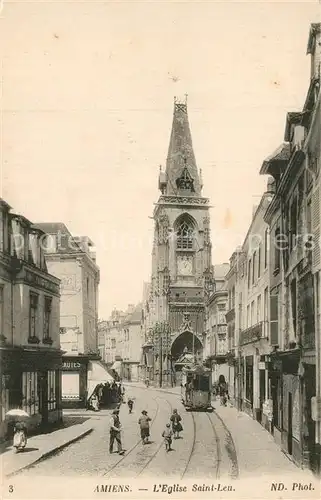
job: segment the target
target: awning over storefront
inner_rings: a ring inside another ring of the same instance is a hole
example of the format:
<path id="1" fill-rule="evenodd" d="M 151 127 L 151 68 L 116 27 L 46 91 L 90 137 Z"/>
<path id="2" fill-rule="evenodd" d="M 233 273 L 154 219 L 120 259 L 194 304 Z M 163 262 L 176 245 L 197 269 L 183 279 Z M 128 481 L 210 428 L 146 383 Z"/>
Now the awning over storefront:
<path id="1" fill-rule="evenodd" d="M 91 397 L 97 385 L 101 384 L 105 384 L 107 382 L 111 383 L 115 380 L 113 378 L 103 364 L 96 360 L 94 361 L 89 361 L 88 368 L 88 379 L 87 383 L 88 399 Z"/>

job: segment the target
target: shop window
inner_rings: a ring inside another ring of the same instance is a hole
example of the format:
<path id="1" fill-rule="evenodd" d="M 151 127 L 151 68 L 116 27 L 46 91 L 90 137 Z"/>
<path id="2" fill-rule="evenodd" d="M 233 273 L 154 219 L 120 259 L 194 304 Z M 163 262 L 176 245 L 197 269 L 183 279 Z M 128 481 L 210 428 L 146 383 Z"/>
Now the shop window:
<path id="1" fill-rule="evenodd" d="M 38 386 L 38 376 L 37 372 L 23 372 L 22 383 L 22 397 L 23 397 L 22 401 L 23 409 L 31 415 L 33 415 L 39 412 Z"/>
<path id="2" fill-rule="evenodd" d="M 56 409 L 57 402 L 56 399 L 56 375 L 55 371 L 48 371 L 48 410 L 50 411 Z"/>
<path id="3" fill-rule="evenodd" d="M 50 297 L 45 297 L 44 312 L 44 327 L 43 336 L 44 340 L 49 340 L 50 338 L 50 330 L 52 302 L 52 298 Z"/>
<path id="4" fill-rule="evenodd" d="M 253 405 L 253 358 L 252 356 L 248 356 L 247 358 L 246 356 L 246 398 L 250 403 L 252 407 Z"/>
<path id="5" fill-rule="evenodd" d="M 29 341 L 33 341 L 38 338 L 37 337 L 37 323 L 38 303 L 38 299 L 39 299 L 38 295 L 31 293 L 30 293 L 29 314 Z"/>

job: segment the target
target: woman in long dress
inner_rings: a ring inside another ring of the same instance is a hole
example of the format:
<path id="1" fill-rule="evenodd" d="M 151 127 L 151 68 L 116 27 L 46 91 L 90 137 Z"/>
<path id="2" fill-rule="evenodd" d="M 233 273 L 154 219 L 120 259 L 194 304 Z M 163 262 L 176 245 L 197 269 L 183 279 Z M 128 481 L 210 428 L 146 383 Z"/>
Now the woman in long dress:
<path id="1" fill-rule="evenodd" d="M 23 451 L 27 443 L 27 430 L 26 425 L 22 422 L 17 422 L 14 427 L 13 447 L 15 448 L 16 453 L 20 451 Z"/>
<path id="2" fill-rule="evenodd" d="M 179 434 L 183 429 L 181 422 L 181 417 L 178 413 L 177 409 L 175 409 L 174 408 L 173 413 L 170 418 L 170 420 L 172 424 L 172 428 L 174 436 L 174 439 L 179 439 Z"/>

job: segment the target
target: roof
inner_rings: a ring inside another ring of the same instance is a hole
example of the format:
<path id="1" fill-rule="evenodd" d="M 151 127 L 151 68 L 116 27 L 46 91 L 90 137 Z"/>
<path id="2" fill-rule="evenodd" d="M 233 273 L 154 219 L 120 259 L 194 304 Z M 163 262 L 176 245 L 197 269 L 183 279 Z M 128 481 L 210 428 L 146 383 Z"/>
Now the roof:
<path id="1" fill-rule="evenodd" d="M 222 263 L 224 264 L 215 265 L 213 266 L 214 270 L 214 279 L 217 280 L 223 280 L 225 277 L 230 267 L 229 263 Z"/>
<path id="2" fill-rule="evenodd" d="M 126 316 L 124 319 L 124 323 L 129 323 L 140 322 L 142 318 L 142 309 L 143 307 L 141 303 L 140 303 L 138 304 L 137 304 L 132 312 L 127 315 Z"/>
<path id="3" fill-rule="evenodd" d="M 290 157 L 290 144 L 288 143 L 282 143 L 275 151 L 264 160 L 260 171 L 260 174 L 269 174 L 268 170 L 271 163 L 281 161 L 288 161 Z"/>
<path id="4" fill-rule="evenodd" d="M 194 154 L 187 110 L 187 104 L 180 103 L 175 100 L 172 127 L 166 163 L 166 179 L 167 183 L 166 190 L 166 195 L 178 195 L 178 190 L 176 186 L 176 180 L 181 177 L 185 168 L 194 181 L 194 191 L 191 195 L 201 196 L 201 189 L 198 171 Z"/>
<path id="5" fill-rule="evenodd" d="M 313 53 L 314 49 L 315 40 L 316 34 L 320 33 L 321 25 L 321 23 L 311 23 L 309 34 L 307 49 L 307 54 L 309 54 Z"/>
<path id="6" fill-rule="evenodd" d="M 70 232 L 64 223 L 60 222 L 50 222 L 46 223 L 37 223 L 33 225 L 48 235 L 58 236 L 58 240 L 57 249 L 55 253 L 65 254 L 67 253 L 72 254 L 76 252 L 81 252 L 85 253 L 77 240 Z"/>

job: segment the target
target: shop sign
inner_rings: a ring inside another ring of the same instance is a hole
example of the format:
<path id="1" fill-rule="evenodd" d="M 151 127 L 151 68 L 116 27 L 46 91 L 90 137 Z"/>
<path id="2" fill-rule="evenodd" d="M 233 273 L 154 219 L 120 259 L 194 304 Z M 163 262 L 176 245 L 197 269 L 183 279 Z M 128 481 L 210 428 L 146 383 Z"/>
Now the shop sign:
<path id="1" fill-rule="evenodd" d="M 62 366 L 63 370 L 77 370 L 81 368 L 81 364 L 79 362 L 71 361 L 64 361 Z"/>
<path id="2" fill-rule="evenodd" d="M 265 370 L 266 367 L 265 362 L 259 362 L 259 370 Z"/>
<path id="3" fill-rule="evenodd" d="M 40 276 L 29 271 L 26 271 L 25 278 L 26 282 L 32 286 L 45 289 L 46 291 L 58 294 L 59 292 L 59 285 L 48 280 Z"/>
<path id="4" fill-rule="evenodd" d="M 313 421 L 320 421 L 321 419 L 321 397 L 312 397 L 311 400 L 311 416 Z"/>

